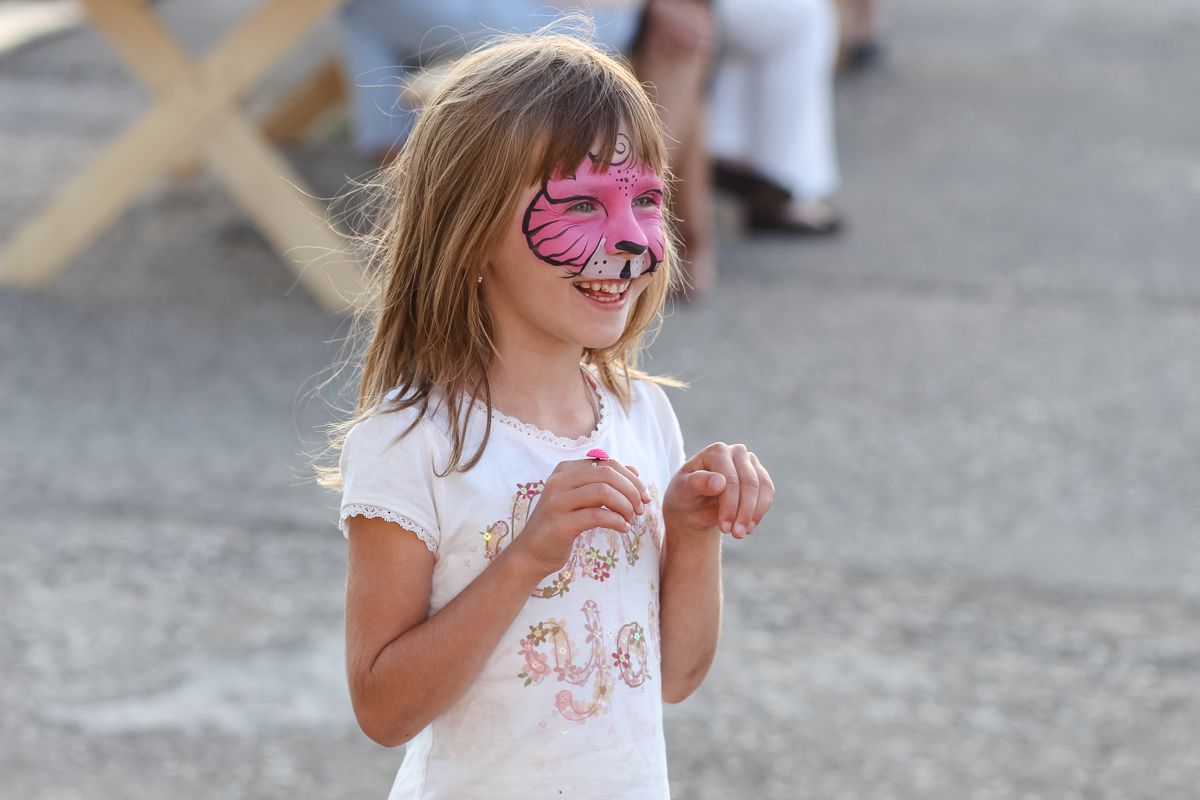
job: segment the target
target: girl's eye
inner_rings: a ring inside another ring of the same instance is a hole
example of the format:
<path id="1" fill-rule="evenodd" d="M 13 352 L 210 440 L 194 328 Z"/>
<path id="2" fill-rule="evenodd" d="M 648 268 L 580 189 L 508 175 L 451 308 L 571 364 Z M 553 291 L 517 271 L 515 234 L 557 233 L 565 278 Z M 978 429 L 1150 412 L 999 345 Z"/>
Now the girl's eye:
<path id="1" fill-rule="evenodd" d="M 636 198 L 631 205 L 636 208 L 656 208 L 659 203 L 659 199 L 658 195 L 651 193 L 647 193 Z"/>
<path id="2" fill-rule="evenodd" d="M 591 201 L 580 201 L 566 208 L 568 213 L 589 213 L 595 209 L 595 204 Z"/>

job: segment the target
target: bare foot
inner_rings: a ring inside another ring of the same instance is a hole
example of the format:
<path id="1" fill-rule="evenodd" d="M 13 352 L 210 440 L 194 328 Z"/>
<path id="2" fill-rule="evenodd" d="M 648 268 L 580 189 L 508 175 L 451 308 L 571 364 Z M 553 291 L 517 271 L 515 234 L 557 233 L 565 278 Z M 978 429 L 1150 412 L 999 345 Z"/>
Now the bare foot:
<path id="1" fill-rule="evenodd" d="M 820 229 L 826 229 L 840 225 L 841 219 L 839 212 L 828 203 L 821 200 L 792 200 L 783 208 L 783 216 L 786 220 Z"/>

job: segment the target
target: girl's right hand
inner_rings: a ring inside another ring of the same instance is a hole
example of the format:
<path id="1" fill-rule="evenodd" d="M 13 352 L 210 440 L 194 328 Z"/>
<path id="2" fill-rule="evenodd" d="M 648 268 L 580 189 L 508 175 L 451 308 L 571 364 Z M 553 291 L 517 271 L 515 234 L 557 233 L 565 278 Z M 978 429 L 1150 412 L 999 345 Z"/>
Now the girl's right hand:
<path id="1" fill-rule="evenodd" d="M 558 571 L 569 561 L 576 537 L 596 527 L 622 531 L 630 530 L 637 517 L 643 514 L 650 497 L 636 470 L 610 459 L 596 463 L 592 460 L 567 461 L 560 463 L 545 481 L 537 502 L 523 529 L 508 549 L 519 551 L 537 572 L 539 579 Z"/>

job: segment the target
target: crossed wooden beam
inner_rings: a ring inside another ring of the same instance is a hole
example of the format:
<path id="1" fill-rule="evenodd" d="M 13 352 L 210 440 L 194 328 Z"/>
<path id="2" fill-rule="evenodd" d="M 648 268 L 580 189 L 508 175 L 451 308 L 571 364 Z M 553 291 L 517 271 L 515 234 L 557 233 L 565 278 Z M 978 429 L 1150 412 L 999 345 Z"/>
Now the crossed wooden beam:
<path id="1" fill-rule="evenodd" d="M 347 312 L 365 287 L 362 267 L 349 251 L 346 240 L 327 223 L 325 206 L 315 200 L 303 181 L 255 127 L 238 113 L 237 105 L 264 74 L 324 16 L 345 0 L 268 0 L 199 61 L 193 59 L 142 0 L 82 0 L 94 23 L 111 43 L 128 69 L 152 91 L 157 103 L 61 190 L 46 209 L 23 227 L 0 254 L 0 282 L 31 287 L 50 281 L 101 232 L 110 225 L 160 172 L 188 158 L 200 154 L 321 306 L 335 312 Z"/>

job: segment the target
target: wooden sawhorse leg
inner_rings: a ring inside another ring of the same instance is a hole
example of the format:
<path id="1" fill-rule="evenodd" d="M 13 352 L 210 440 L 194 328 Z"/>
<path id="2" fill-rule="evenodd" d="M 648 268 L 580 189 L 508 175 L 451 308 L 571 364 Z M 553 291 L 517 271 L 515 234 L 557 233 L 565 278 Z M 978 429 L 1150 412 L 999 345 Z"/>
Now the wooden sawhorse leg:
<path id="1" fill-rule="evenodd" d="M 254 127 L 237 113 L 236 102 L 323 16 L 344 0 L 268 0 L 199 62 L 193 60 L 142 0 L 84 0 L 92 19 L 115 48 L 127 67 L 155 94 L 157 104 L 74 178 L 39 216 L 23 227 L 0 255 L 0 281 L 32 287 L 49 281 L 124 211 L 151 180 L 181 158 L 199 152 L 320 304 L 333 312 L 347 312 L 366 286 L 362 269 L 343 238 L 327 223 L 323 205 L 315 201 L 302 180 Z"/>

